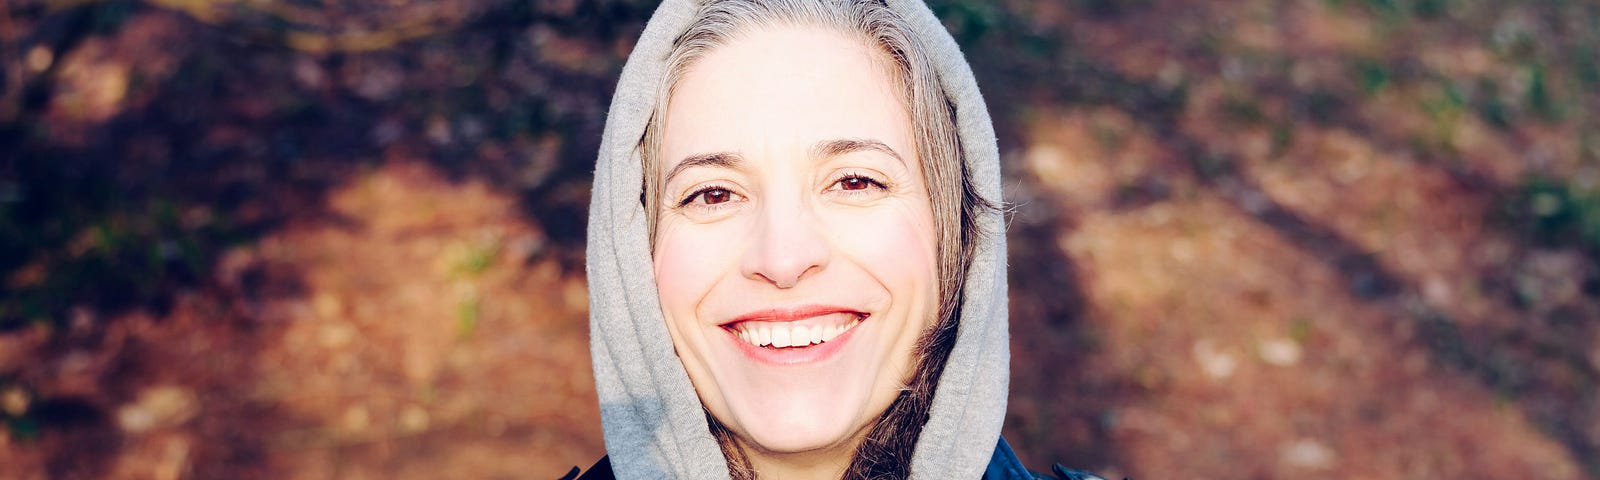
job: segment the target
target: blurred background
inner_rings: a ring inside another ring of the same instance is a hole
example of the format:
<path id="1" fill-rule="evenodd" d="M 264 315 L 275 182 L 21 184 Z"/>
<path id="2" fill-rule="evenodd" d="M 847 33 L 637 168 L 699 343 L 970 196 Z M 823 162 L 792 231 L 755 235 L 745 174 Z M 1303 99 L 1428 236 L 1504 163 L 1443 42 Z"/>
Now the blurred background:
<path id="1" fill-rule="evenodd" d="M 590 175 L 613 83 L 654 3 L 646 0 L 7 0 L 0 13 L 0 478 L 551 478 L 604 453 L 588 355 L 583 250 Z M 1600 478 L 1600 2 L 1461 0 L 1102 0 L 1022 1 L 938 0 L 931 4 L 966 50 L 997 124 L 1007 177 L 1014 359 L 1006 436 L 1036 470 L 1057 462 L 1119 478 Z"/>

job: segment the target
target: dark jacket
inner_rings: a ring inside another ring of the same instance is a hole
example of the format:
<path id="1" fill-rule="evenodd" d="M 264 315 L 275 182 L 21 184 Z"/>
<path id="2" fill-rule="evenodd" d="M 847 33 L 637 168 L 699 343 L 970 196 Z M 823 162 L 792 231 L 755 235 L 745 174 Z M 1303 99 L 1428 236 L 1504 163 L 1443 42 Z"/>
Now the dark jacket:
<path id="1" fill-rule="evenodd" d="M 1052 475 L 1035 472 L 1025 468 L 1003 437 L 998 441 L 994 452 L 983 476 L 983 480 L 1106 480 L 1089 472 L 1064 468 L 1059 464 L 1052 465 Z M 615 480 L 608 456 L 601 458 L 598 462 L 580 476 L 578 467 L 574 467 L 559 480 Z"/>
<path id="2" fill-rule="evenodd" d="M 1003 437 L 998 440 L 994 453 L 984 473 L 984 480 L 1106 480 L 1101 477 L 1085 471 L 1069 469 L 1057 463 L 1052 466 L 1052 475 L 1031 471 L 1023 465 Z"/>

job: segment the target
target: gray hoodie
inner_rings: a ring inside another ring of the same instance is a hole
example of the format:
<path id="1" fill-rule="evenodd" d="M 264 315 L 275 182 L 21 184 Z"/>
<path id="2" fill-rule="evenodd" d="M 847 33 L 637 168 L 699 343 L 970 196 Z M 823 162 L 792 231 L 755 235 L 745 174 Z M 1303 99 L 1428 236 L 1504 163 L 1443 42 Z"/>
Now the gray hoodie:
<path id="1" fill-rule="evenodd" d="M 590 305 L 591 350 L 607 450 L 618 478 L 722 479 L 729 476 L 722 453 L 710 432 L 699 399 L 673 347 L 657 299 L 645 215 L 641 202 L 642 168 L 638 145 L 652 112 L 672 41 L 687 28 L 698 6 L 697 0 L 665 0 L 656 10 L 624 67 L 610 109 L 595 171 L 588 229 L 587 264 Z M 911 471 L 914 478 L 981 478 L 1000 434 L 1006 406 L 1009 372 L 1005 246 L 1001 213 L 989 210 L 977 221 L 983 231 L 966 282 L 957 341 L 937 387 L 929 418 L 917 444 Z M 920 0 L 887 0 L 888 6 L 903 15 L 924 44 L 954 105 L 968 172 L 983 198 L 1001 199 L 1000 167 L 992 124 L 970 69 L 957 45 L 939 21 Z"/>

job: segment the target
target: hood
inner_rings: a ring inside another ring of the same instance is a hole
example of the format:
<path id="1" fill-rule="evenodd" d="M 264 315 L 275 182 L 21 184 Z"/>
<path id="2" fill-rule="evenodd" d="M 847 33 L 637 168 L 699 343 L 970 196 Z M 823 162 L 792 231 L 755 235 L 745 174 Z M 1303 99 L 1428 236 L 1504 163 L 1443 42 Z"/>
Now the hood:
<path id="1" fill-rule="evenodd" d="M 616 474 L 621 478 L 727 478 L 729 474 L 719 446 L 711 435 L 702 406 L 672 345 L 658 301 L 641 193 L 643 173 L 638 145 L 656 102 L 657 86 L 663 79 L 673 40 L 687 28 L 700 3 L 695 0 L 665 0 L 655 11 L 624 67 L 610 107 L 594 177 L 588 229 L 587 265 L 590 307 L 591 350 L 606 447 Z M 982 231 L 966 280 L 956 344 L 939 381 L 928 421 L 918 440 L 911 470 L 914 478 L 979 478 L 992 454 L 1004 420 L 1009 374 L 1005 242 L 1001 212 L 986 210 L 976 222 Z M 923 42 L 954 105 L 966 166 L 978 193 L 994 202 L 1002 198 L 997 145 L 989 115 L 970 69 L 959 48 L 934 14 L 919 0 L 887 0 L 888 6 L 902 15 Z"/>

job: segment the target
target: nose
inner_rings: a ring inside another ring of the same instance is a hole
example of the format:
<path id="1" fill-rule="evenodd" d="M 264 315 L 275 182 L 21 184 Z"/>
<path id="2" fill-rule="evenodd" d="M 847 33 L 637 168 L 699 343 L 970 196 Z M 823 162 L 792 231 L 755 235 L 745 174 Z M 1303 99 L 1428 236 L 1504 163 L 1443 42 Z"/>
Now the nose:
<path id="1" fill-rule="evenodd" d="M 751 237 L 753 244 L 746 252 L 741 262 L 742 272 L 746 278 L 769 283 L 781 289 L 793 288 L 801 281 L 823 270 L 830 257 L 830 244 L 815 215 L 799 202 L 783 202 L 784 204 L 770 204 L 761 210 Z"/>

